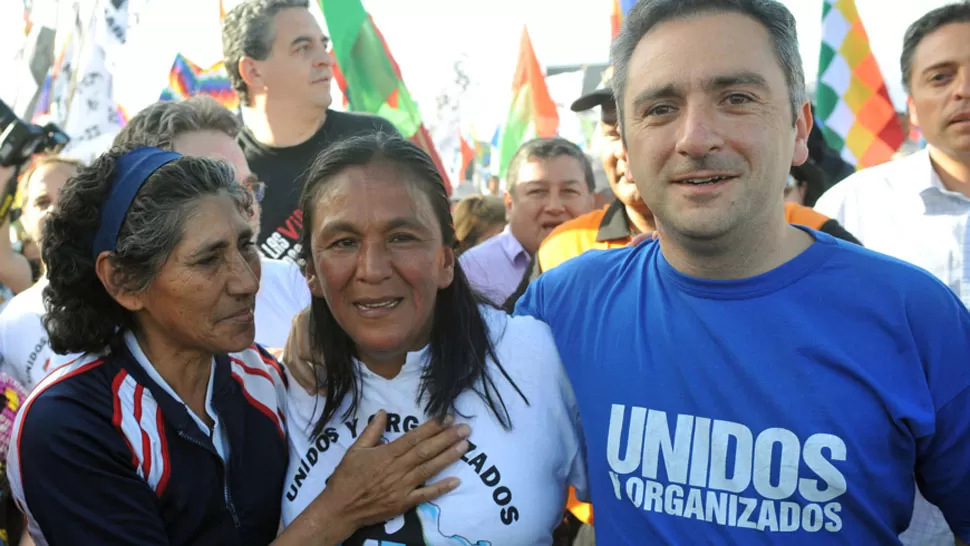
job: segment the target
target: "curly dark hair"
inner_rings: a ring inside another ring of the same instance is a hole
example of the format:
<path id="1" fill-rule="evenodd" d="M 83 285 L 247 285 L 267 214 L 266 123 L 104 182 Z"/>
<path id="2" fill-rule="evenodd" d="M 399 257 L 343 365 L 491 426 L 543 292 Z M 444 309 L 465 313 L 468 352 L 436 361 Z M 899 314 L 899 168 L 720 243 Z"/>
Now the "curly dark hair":
<path id="1" fill-rule="evenodd" d="M 246 0 L 227 13 L 222 24 L 222 36 L 224 63 L 230 83 L 239 96 L 242 105 L 249 105 L 251 99 L 248 88 L 239 71 L 239 62 L 244 56 L 263 61 L 268 58 L 272 48 L 274 38 L 273 27 L 273 19 L 281 10 L 289 8 L 309 8 L 309 0 Z"/>
<path id="2" fill-rule="evenodd" d="M 458 396 L 467 390 L 477 393 L 504 428 L 511 428 L 512 423 L 503 399 L 488 371 L 487 360 L 491 358 L 502 376 L 528 405 L 528 400 L 509 375 L 499 361 L 480 305 L 492 305 L 476 295 L 456 259 L 453 283 L 437 292 L 430 344 L 430 362 L 423 375 L 417 399 L 426 399 L 425 412 L 442 420 L 449 411 L 456 411 L 455 402 Z M 418 146 L 399 137 L 379 133 L 345 139 L 323 151 L 310 167 L 301 202 L 305 229 L 302 233 L 302 259 L 311 261 L 312 229 L 318 201 L 331 189 L 330 183 L 348 168 L 380 163 L 394 166 L 410 176 L 401 176 L 400 180 L 428 197 L 439 225 L 444 245 L 454 248 L 457 242 L 444 182 L 432 159 Z M 310 329 L 314 362 L 326 364 L 317 368 L 327 388 L 323 413 L 314 430 L 315 436 L 335 414 L 345 396 L 352 396 L 352 402 L 345 415 L 355 414 L 359 399 L 359 383 L 352 358 L 357 354 L 355 342 L 336 320 L 325 298 L 314 297 L 311 306 Z"/>
<path id="3" fill-rule="evenodd" d="M 115 344 L 120 333 L 134 326 L 134 316 L 111 298 L 96 273 L 91 244 L 99 225 L 103 205 L 109 193 L 117 162 L 128 150 L 114 147 L 88 167 L 82 168 L 63 188 L 59 205 L 48 216 L 45 223 L 42 251 L 49 273 L 49 284 L 42 292 L 48 312 L 43 320 L 52 349 L 59 354 L 97 352 Z M 182 230 L 196 203 L 203 196 L 224 193 L 232 197 L 242 211 L 251 214 L 252 195 L 236 182 L 233 169 L 225 162 L 204 158 L 185 156 L 165 165 L 150 176 L 138 192 L 122 224 L 114 251 L 109 258 L 117 270 L 119 287 L 135 292 L 145 289 L 157 275 L 182 237 Z"/>

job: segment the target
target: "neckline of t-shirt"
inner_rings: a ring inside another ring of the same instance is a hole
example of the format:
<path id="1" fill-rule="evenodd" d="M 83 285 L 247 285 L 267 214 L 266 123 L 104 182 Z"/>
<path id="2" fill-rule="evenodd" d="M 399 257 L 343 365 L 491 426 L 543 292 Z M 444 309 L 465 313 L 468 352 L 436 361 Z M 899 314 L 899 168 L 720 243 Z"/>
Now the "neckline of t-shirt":
<path id="1" fill-rule="evenodd" d="M 388 379 L 370 370 L 366 364 L 357 359 L 353 359 L 362 378 L 371 381 L 387 383 L 391 383 L 416 374 L 420 375 L 424 370 L 430 361 L 430 349 L 427 345 L 416 351 L 412 351 L 407 353 L 405 362 L 399 373 L 395 377 Z"/>
<path id="2" fill-rule="evenodd" d="M 332 124 L 335 117 L 339 117 L 339 112 L 328 108 L 325 121 L 313 135 L 303 142 L 292 146 L 280 147 L 276 147 L 265 144 L 258 140 L 247 127 L 243 127 L 242 134 L 251 146 L 256 149 L 263 155 L 277 156 L 294 154 L 301 155 L 309 148 L 317 152 L 318 144 L 318 140 L 324 136 Z"/>
<path id="3" fill-rule="evenodd" d="M 683 291 L 695 296 L 707 299 L 726 300 L 737 300 L 754 298 L 772 293 L 791 285 L 818 268 L 831 254 L 838 244 L 833 236 L 801 226 L 795 226 L 810 234 L 815 240 L 805 251 L 777 268 L 757 276 L 735 280 L 712 280 L 693 277 L 680 272 L 669 264 L 658 247 L 658 270 L 663 279 L 671 281 Z"/>

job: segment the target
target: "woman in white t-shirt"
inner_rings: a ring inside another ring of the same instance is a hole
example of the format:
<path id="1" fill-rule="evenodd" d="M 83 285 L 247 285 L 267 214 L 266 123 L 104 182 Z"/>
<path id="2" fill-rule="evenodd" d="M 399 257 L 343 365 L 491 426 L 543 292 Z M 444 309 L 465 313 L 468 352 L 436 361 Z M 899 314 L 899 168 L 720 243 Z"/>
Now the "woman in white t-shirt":
<path id="1" fill-rule="evenodd" d="M 328 478 L 367 423 L 380 409 L 388 412 L 384 440 L 391 441 L 428 419 L 450 416 L 472 427 L 465 456 L 439 475 L 460 478 L 458 489 L 380 525 L 360 528 L 342 544 L 463 545 L 550 545 L 553 531 L 561 521 L 569 484 L 586 494 L 585 462 L 575 400 L 547 325 L 529 317 L 514 318 L 481 303 L 470 288 L 454 255 L 455 238 L 444 184 L 432 160 L 420 148 L 404 140 L 377 135 L 346 140 L 326 150 L 311 167 L 302 201 L 304 224 L 303 244 L 313 301 L 309 331 L 316 361 L 327 363 L 318 370 L 320 395 L 311 396 L 294 382 L 290 382 L 287 415 L 291 456 L 283 496 L 283 524 L 288 525 L 326 486 Z"/>

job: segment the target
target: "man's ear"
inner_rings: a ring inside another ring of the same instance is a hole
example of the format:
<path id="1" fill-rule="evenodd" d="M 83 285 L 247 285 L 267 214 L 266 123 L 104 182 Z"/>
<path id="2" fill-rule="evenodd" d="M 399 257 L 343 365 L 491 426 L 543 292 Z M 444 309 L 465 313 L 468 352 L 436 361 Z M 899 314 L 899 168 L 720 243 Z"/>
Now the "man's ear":
<path id="1" fill-rule="evenodd" d="M 265 88 L 265 84 L 263 80 L 263 76 L 259 63 L 250 57 L 244 56 L 238 61 L 237 67 L 243 81 L 245 82 L 249 90 L 261 89 Z"/>
<path id="2" fill-rule="evenodd" d="M 104 251 L 97 257 L 95 265 L 96 274 L 109 296 L 113 298 L 121 306 L 130 311 L 135 312 L 144 308 L 144 304 L 142 300 L 142 292 L 133 293 L 124 288 L 124 277 L 122 272 L 117 269 L 111 261 L 110 257 L 111 251 Z"/>
<path id="3" fill-rule="evenodd" d="M 910 125 L 914 127 L 919 128 L 920 125 L 918 116 L 913 99 L 911 97 L 907 97 L 907 106 L 908 114 Z"/>
<path id="4" fill-rule="evenodd" d="M 795 125 L 796 137 L 792 165 L 796 166 L 804 164 L 809 159 L 808 141 L 814 121 L 810 103 L 806 101 L 802 106 L 795 121 Z"/>

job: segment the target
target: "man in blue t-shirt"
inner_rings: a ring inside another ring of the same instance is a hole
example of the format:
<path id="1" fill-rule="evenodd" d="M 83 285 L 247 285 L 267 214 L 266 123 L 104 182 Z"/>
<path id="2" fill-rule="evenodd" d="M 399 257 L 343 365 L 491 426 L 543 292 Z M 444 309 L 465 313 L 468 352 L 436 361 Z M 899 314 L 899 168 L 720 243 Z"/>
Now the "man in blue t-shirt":
<path id="1" fill-rule="evenodd" d="M 911 518 L 916 482 L 929 500 L 940 507 L 960 541 L 970 542 L 970 314 L 947 288 L 923 270 L 808 229 L 785 225 L 783 193 L 789 168 L 805 161 L 811 122 L 793 16 L 773 0 L 643 0 L 630 13 L 613 47 L 614 85 L 632 178 L 657 220 L 659 240 L 624 249 L 588 252 L 541 276 L 518 303 L 517 311 L 549 322 L 576 392 L 586 440 L 598 543 L 607 544 L 895 544 Z"/>

